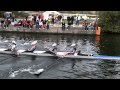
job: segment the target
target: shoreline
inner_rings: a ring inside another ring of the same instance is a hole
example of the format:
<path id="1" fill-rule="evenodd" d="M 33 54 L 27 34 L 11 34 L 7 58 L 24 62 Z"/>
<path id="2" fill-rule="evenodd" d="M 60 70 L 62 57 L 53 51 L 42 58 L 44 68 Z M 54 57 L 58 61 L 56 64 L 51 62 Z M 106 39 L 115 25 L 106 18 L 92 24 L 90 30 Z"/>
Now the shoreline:
<path id="1" fill-rule="evenodd" d="M 18 30 L 18 27 L 13 27 L 15 28 L 1 29 L 0 28 L 0 33 L 30 33 L 28 34 L 32 33 L 37 34 L 35 33 L 42 34 L 46 34 L 61 35 L 83 35 L 81 34 L 86 35 L 97 35 L 96 32 L 98 30 L 89 29 L 91 30 L 85 30 L 84 28 L 78 27 L 72 27 L 69 29 L 65 28 L 65 30 L 62 30 L 62 27 L 50 27 L 50 29 L 46 30 L 48 29 L 38 29 L 32 28 L 34 29 L 23 28 L 19 28 Z"/>

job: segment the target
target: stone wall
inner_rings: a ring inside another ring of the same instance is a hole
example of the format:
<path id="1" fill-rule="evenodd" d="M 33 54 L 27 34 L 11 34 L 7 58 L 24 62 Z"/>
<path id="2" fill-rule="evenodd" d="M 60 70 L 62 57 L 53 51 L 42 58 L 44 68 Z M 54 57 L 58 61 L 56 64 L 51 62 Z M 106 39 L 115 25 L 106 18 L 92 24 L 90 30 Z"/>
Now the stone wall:
<path id="1" fill-rule="evenodd" d="M 19 29 L 15 27 L 13 28 L 14 27 L 10 28 L 10 27 L 6 29 L 1 29 L 0 31 L 8 31 L 13 32 L 11 31 L 18 32 L 30 32 L 39 33 L 43 33 L 56 34 L 96 34 L 96 31 L 91 29 L 87 30 L 83 29 L 85 28 L 76 27 L 72 27 L 69 29 L 65 28 L 67 29 L 63 30 L 62 29 L 61 27 L 50 27 L 50 29 L 49 30 L 45 29 L 31 29 L 23 28 L 19 28 Z"/>

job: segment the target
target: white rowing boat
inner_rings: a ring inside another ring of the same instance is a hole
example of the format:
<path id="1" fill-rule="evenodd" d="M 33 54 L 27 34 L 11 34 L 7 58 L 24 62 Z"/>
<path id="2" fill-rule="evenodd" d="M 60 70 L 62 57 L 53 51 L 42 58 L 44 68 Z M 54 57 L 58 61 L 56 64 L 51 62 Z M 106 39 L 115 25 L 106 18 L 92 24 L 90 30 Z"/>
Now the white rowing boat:
<path id="1" fill-rule="evenodd" d="M 112 56 L 98 55 L 88 56 L 74 55 L 67 55 L 63 58 L 79 59 L 102 59 L 115 60 L 120 60 L 120 56 Z M 26 50 L 18 50 L 22 52 L 21 54 L 20 53 L 20 57 L 22 55 L 33 56 L 47 57 L 56 57 L 58 56 L 54 55 L 46 53 L 46 51 L 41 51 L 27 52 L 23 52 L 24 51 Z M 11 54 L 9 55 L 15 54 L 10 52 L 12 51 L 3 51 L 6 49 L 0 49 L 0 53 L 3 54 Z"/>

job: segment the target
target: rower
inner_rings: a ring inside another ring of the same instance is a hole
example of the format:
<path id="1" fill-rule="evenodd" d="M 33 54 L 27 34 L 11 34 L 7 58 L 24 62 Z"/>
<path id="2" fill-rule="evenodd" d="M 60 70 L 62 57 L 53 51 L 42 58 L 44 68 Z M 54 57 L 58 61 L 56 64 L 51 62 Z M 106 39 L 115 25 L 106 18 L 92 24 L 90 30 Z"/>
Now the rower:
<path id="1" fill-rule="evenodd" d="M 16 47 L 16 42 L 14 41 L 12 41 L 12 45 L 13 44 L 11 48 L 11 51 L 14 51 Z"/>
<path id="2" fill-rule="evenodd" d="M 51 50 L 47 48 L 46 49 L 48 50 L 45 52 L 51 54 L 56 55 L 57 51 L 57 44 L 55 43 L 52 45 L 53 49 Z"/>
<path id="3" fill-rule="evenodd" d="M 68 55 L 75 54 L 77 49 L 77 44 L 72 44 L 71 47 L 73 47 L 73 51 L 67 52 L 57 52 L 57 55 L 63 58 L 64 56 Z"/>
<path id="4" fill-rule="evenodd" d="M 11 47 L 7 50 L 10 51 L 8 50 L 12 51 L 15 55 L 18 55 L 19 54 L 17 49 L 16 48 L 16 43 L 13 39 Z"/>
<path id="5" fill-rule="evenodd" d="M 73 44 L 70 46 L 74 48 L 73 49 L 72 53 L 75 53 L 77 49 L 77 44 Z"/>
<path id="6" fill-rule="evenodd" d="M 55 43 L 52 45 L 53 49 L 52 51 L 55 52 L 57 51 L 57 44 Z"/>
<path id="7" fill-rule="evenodd" d="M 4 51 L 14 51 L 16 47 L 16 42 L 14 41 L 12 41 L 10 46 L 9 46 L 7 50 Z"/>
<path id="8" fill-rule="evenodd" d="M 93 54 L 82 54 L 80 50 L 78 52 L 77 50 L 77 55 L 86 56 L 93 56 Z"/>
<path id="9" fill-rule="evenodd" d="M 85 56 L 89 56 L 87 54 L 83 54 L 82 55 L 81 50 L 78 50 L 77 52 L 77 44 L 73 44 L 71 45 L 73 48 L 73 52 L 69 53 L 72 54 L 76 55 L 74 56 L 78 55 Z"/>
<path id="10" fill-rule="evenodd" d="M 35 51 L 36 47 L 37 41 L 35 41 L 30 44 L 32 45 L 31 48 L 26 50 L 25 52 L 31 52 Z"/>

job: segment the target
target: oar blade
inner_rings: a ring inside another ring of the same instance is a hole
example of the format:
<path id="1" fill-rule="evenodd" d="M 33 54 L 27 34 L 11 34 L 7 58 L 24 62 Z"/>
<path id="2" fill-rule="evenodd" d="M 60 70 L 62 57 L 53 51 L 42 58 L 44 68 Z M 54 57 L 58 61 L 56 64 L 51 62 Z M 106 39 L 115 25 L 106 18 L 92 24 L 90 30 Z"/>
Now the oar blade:
<path id="1" fill-rule="evenodd" d="M 37 54 L 41 54 L 47 52 L 45 51 L 34 51 L 33 53 Z"/>
<path id="2" fill-rule="evenodd" d="M 27 50 L 18 50 L 19 53 L 22 53 L 26 51 Z"/>
<path id="3" fill-rule="evenodd" d="M 8 49 L 0 48 L 0 51 L 4 51 Z"/>

